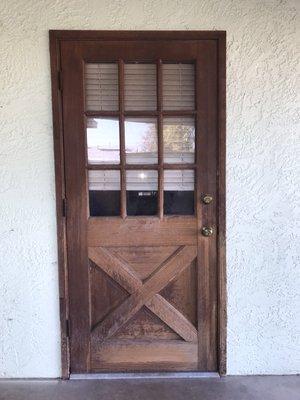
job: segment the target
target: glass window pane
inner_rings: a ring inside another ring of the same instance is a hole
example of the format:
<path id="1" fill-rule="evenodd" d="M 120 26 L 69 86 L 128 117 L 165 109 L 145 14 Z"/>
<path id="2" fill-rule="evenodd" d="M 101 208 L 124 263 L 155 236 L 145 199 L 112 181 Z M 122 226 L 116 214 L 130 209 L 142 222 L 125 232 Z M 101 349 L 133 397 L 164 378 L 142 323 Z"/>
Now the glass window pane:
<path id="1" fill-rule="evenodd" d="M 177 117 L 175 118 L 164 118 L 163 123 L 163 130 L 164 152 L 164 163 L 194 163 L 195 159 L 195 123 L 194 118 L 186 117 Z"/>
<path id="2" fill-rule="evenodd" d="M 195 179 L 193 170 L 164 170 L 164 215 L 194 215 L 194 181 Z"/>
<path id="3" fill-rule="evenodd" d="M 195 110 L 195 69 L 194 64 L 178 64 L 163 64 L 162 68 L 163 76 L 163 106 L 164 110 Z"/>
<path id="4" fill-rule="evenodd" d="M 88 172 L 89 190 L 89 196 L 90 216 L 113 216 L 120 215 L 120 171 L 110 170 L 103 171 L 97 170 L 91 170 Z"/>
<path id="5" fill-rule="evenodd" d="M 127 192 L 126 190 L 127 204 L 127 213 L 129 216 L 140 215 L 157 215 L 157 204 L 158 182 L 158 175 L 157 171 L 153 170 L 128 170 L 126 173 L 126 184 Z"/>
<path id="6" fill-rule="evenodd" d="M 85 88 L 86 106 L 86 110 L 91 111 L 97 111 L 101 110 L 112 111 L 118 110 L 118 67 L 116 63 L 110 63 L 92 64 L 90 63 L 85 65 Z"/>
<path id="7" fill-rule="evenodd" d="M 118 119 L 112 118 L 87 118 L 87 139 L 88 161 L 91 164 L 116 164 L 120 163 L 119 140 L 119 123 Z"/>
<path id="8" fill-rule="evenodd" d="M 157 120 L 154 118 L 125 118 L 125 137 L 126 159 L 126 164 L 152 164 L 157 163 L 158 158 L 157 153 Z"/>
<path id="9" fill-rule="evenodd" d="M 156 110 L 157 106 L 156 87 L 156 64 L 143 64 L 136 63 L 132 64 L 125 64 L 124 68 L 125 88 L 125 110 Z"/>

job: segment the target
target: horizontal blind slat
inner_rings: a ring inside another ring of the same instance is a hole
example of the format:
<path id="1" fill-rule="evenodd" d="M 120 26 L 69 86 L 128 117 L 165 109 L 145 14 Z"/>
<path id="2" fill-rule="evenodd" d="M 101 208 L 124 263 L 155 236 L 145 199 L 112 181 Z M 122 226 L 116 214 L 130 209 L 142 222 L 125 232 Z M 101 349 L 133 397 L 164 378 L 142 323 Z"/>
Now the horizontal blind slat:
<path id="1" fill-rule="evenodd" d="M 194 189 L 194 171 L 192 170 L 165 170 L 164 173 L 164 190 L 167 191 L 193 191 Z"/>
<path id="2" fill-rule="evenodd" d="M 179 63 L 177 64 L 163 64 L 162 68 L 163 78 L 163 108 L 166 110 L 195 110 L 195 69 L 193 64 L 183 64 Z"/>
<path id="3" fill-rule="evenodd" d="M 125 111 L 140 110 L 156 110 L 157 106 L 156 93 L 156 64 L 125 64 L 124 70 L 125 92 Z"/>
<path id="4" fill-rule="evenodd" d="M 194 191 L 194 170 L 164 170 L 164 191 Z M 89 190 L 97 190 L 101 191 L 110 190 L 120 190 L 120 172 L 112 170 L 100 171 L 102 170 L 90 170 L 88 174 L 89 180 Z M 147 170 L 128 170 L 126 173 L 127 190 L 157 190 L 158 182 L 157 171 Z"/>
<path id="5" fill-rule="evenodd" d="M 88 172 L 89 184 L 89 190 L 120 190 L 120 173 L 119 171 L 109 170 L 104 171 L 96 170 L 95 171 L 91 170 Z"/>
<path id="6" fill-rule="evenodd" d="M 118 110 L 118 67 L 116 63 L 111 63 L 91 64 L 89 63 L 85 65 L 85 88 L 86 106 L 86 110 L 91 111 L 114 111 Z"/>

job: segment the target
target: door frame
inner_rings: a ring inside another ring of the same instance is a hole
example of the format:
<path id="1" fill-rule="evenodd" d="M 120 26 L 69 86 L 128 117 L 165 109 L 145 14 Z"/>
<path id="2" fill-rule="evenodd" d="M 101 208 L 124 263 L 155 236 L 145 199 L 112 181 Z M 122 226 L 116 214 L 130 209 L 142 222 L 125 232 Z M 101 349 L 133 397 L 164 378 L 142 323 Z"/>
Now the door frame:
<path id="1" fill-rule="evenodd" d="M 59 283 L 59 297 L 61 336 L 61 377 L 68 380 L 70 376 L 69 337 L 68 278 L 66 225 L 67 205 L 65 199 L 65 170 L 62 97 L 63 90 L 62 83 L 60 46 L 62 41 L 116 40 L 120 41 L 125 40 L 210 40 L 217 41 L 218 51 L 218 80 L 217 84 L 218 96 L 218 148 L 217 161 L 218 165 L 217 190 L 218 194 L 217 203 L 217 219 L 218 223 L 217 254 L 218 287 L 217 300 L 217 339 L 218 371 L 220 375 L 226 375 L 227 359 L 226 343 L 227 339 L 227 305 L 226 282 L 226 244 L 225 227 L 226 205 L 225 201 L 226 193 L 225 179 L 226 169 L 226 31 L 107 31 L 49 30 L 51 73 L 53 130 L 55 170 L 56 204 L 58 259 Z"/>

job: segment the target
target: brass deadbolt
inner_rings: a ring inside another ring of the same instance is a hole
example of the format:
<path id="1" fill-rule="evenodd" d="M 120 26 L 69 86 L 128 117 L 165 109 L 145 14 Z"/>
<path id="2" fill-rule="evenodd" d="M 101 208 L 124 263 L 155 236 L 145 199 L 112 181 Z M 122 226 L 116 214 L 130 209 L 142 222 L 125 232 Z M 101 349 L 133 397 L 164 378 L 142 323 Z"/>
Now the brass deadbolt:
<path id="1" fill-rule="evenodd" d="M 213 235 L 213 231 L 214 232 L 212 227 L 202 227 L 202 235 L 208 237 Z"/>
<path id="2" fill-rule="evenodd" d="M 204 196 L 203 194 L 202 200 L 204 204 L 209 204 L 213 201 L 213 197 L 211 195 L 207 194 L 205 194 Z"/>

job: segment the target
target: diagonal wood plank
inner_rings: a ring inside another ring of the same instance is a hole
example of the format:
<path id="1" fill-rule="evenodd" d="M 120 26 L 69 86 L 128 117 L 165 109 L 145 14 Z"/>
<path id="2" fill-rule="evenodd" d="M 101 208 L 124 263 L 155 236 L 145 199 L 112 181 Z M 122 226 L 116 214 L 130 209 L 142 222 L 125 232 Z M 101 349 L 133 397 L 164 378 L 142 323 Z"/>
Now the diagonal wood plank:
<path id="1" fill-rule="evenodd" d="M 141 281 L 132 271 L 130 267 L 125 261 L 121 260 L 104 248 L 96 248 L 90 247 L 88 251 L 89 258 L 109 275 L 113 279 L 131 294 L 143 286 Z M 187 342 L 196 342 L 198 338 L 198 334 L 196 329 L 190 321 L 165 299 L 161 295 L 157 294 L 145 304 L 149 309 L 178 334 Z"/>
<path id="2" fill-rule="evenodd" d="M 130 267 L 130 268 L 141 281 L 143 282 L 148 278 L 150 274 L 160 266 L 164 260 L 165 260 L 180 246 L 124 246 L 118 247 L 115 246 L 111 247 L 104 247 L 113 255 L 114 255 L 122 261 L 123 259 Z"/>
<path id="3" fill-rule="evenodd" d="M 102 342 L 103 341 L 110 337 L 120 329 L 122 325 L 126 323 L 130 318 L 138 312 L 141 308 L 146 303 L 165 286 L 169 283 L 175 280 L 182 271 L 189 266 L 192 261 L 196 258 L 196 246 L 182 246 L 169 257 L 152 276 L 126 300 L 118 307 L 114 310 L 95 328 L 98 332 L 98 336 Z"/>
<path id="4" fill-rule="evenodd" d="M 171 328 L 187 342 L 197 342 L 198 338 L 198 333 L 196 329 L 192 323 L 180 312 L 163 297 L 157 293 L 150 301 L 146 302 L 146 306 L 164 322 Z"/>
<path id="5" fill-rule="evenodd" d="M 131 269 L 129 265 L 124 261 L 122 261 L 105 248 L 101 247 L 88 247 L 88 257 L 99 267 L 108 275 L 130 293 L 136 291 L 143 284 Z"/>

